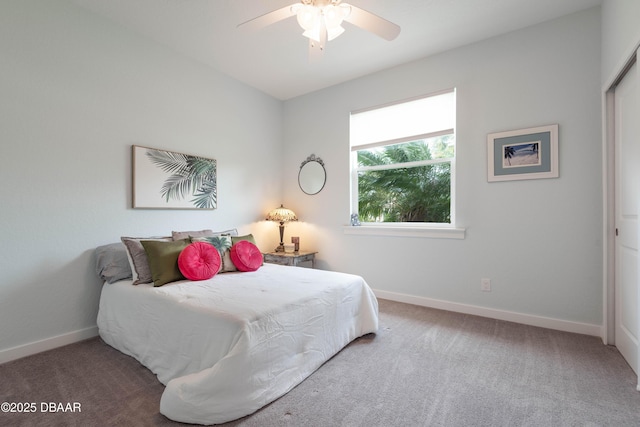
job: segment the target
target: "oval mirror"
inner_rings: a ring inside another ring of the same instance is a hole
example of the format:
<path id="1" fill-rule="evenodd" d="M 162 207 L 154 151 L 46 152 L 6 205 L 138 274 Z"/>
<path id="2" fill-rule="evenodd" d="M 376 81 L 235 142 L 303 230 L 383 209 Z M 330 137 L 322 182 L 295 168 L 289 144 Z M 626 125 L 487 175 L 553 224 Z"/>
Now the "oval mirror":
<path id="1" fill-rule="evenodd" d="M 324 162 L 313 154 L 301 163 L 298 178 L 299 185 L 302 191 L 307 194 L 312 195 L 319 193 L 324 187 L 326 180 L 326 172 L 324 166 Z"/>

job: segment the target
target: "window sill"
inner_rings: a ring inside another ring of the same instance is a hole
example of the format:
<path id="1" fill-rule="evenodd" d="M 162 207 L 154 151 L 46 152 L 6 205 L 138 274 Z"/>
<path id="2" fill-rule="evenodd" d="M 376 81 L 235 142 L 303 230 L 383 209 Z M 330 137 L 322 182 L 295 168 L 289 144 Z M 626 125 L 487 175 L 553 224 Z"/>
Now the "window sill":
<path id="1" fill-rule="evenodd" d="M 343 226 L 344 234 L 351 235 L 385 236 L 398 237 L 413 237 L 430 238 L 453 239 L 465 239 L 465 228 L 448 227 L 412 226 L 360 225 L 362 226 Z"/>

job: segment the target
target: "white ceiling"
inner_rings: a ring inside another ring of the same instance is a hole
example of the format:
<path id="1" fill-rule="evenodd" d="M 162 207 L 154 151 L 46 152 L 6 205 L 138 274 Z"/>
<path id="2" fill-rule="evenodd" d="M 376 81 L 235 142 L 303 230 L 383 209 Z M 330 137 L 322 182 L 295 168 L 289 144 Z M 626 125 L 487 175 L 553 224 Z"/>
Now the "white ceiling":
<path id="1" fill-rule="evenodd" d="M 250 32 L 237 28 L 237 24 L 297 1 L 293 0 L 69 0 L 74 3 L 106 17 L 130 29 L 193 58 L 279 99 L 285 100 L 394 66 L 601 4 L 602 0 L 344 0 L 349 3 L 369 11 L 401 26 L 401 33 L 394 41 L 387 41 L 347 23 L 343 25 L 347 31 L 328 44 L 321 62 L 309 62 L 307 39 L 303 37 L 295 19 L 291 18 L 255 32 Z"/>

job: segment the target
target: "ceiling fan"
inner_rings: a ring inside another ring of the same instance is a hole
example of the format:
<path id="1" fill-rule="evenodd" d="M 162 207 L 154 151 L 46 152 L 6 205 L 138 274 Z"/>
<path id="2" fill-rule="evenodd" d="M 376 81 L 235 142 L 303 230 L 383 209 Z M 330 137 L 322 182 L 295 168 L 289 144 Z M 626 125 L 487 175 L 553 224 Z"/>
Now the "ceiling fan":
<path id="1" fill-rule="evenodd" d="M 399 26 L 389 21 L 363 9 L 337 0 L 300 0 L 299 2 L 273 11 L 239 24 L 238 27 L 255 30 L 262 28 L 293 16 L 297 17 L 298 24 L 304 29 L 303 36 L 309 38 L 309 50 L 311 59 L 322 54 L 328 42 L 334 39 L 344 32 L 341 22 L 345 21 L 379 36 L 384 39 L 391 41 L 397 37 L 401 30 Z"/>

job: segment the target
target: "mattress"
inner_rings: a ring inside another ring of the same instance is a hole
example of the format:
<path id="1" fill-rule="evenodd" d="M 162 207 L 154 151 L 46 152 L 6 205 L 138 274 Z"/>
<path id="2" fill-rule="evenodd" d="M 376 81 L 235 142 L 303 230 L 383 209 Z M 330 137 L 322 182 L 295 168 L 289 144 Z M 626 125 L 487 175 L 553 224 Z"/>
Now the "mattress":
<path id="1" fill-rule="evenodd" d="M 172 420 L 189 423 L 208 424 L 224 423 L 250 414 L 286 393 L 302 381 L 355 338 L 378 330 L 378 303 L 372 291 L 362 277 L 350 274 L 271 264 L 265 264 L 256 271 L 219 274 L 206 281 L 179 281 L 160 287 L 148 285 L 132 285 L 130 280 L 103 285 L 97 322 L 101 338 L 111 346 L 135 358 L 151 370 L 166 387 L 160 402 L 160 412 Z"/>

